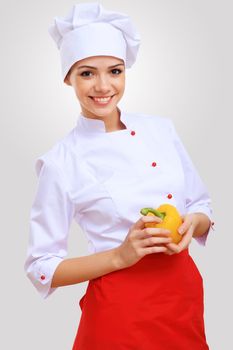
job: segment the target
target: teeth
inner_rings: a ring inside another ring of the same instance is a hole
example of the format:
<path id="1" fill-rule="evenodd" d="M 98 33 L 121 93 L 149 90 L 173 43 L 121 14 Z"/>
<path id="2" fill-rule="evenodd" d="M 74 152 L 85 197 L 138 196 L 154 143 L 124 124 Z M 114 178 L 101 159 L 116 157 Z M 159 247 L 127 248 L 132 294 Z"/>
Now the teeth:
<path id="1" fill-rule="evenodd" d="M 101 98 L 93 97 L 94 100 L 98 102 L 108 102 L 111 98 L 112 97 Z"/>

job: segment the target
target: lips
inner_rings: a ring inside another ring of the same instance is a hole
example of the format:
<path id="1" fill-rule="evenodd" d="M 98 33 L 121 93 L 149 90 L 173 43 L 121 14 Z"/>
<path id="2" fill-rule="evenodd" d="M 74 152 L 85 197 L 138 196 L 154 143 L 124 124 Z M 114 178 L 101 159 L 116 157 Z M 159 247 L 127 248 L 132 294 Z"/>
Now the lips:
<path id="1" fill-rule="evenodd" d="M 108 104 L 114 95 L 110 96 L 104 96 L 98 97 L 94 96 L 90 96 L 94 102 L 101 105 L 105 105 Z"/>

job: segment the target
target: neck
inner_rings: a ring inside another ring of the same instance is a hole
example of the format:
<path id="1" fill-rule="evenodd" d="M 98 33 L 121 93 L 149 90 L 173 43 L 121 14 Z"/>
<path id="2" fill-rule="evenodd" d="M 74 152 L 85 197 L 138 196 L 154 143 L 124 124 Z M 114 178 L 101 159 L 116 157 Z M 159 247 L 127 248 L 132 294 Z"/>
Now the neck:
<path id="1" fill-rule="evenodd" d="M 126 129 L 126 127 L 122 122 L 120 119 L 121 112 L 120 111 L 117 106 L 116 109 L 112 112 L 110 116 L 104 117 L 102 117 L 91 115 L 87 112 L 83 110 L 83 114 L 88 118 L 94 119 L 98 119 L 103 121 L 105 125 L 105 128 L 106 132 L 110 132 L 119 130 Z"/>
<path id="2" fill-rule="evenodd" d="M 117 108 L 114 112 L 111 118 L 108 118 L 104 119 L 105 126 L 106 132 L 110 132 L 119 130 L 126 129 L 126 127 L 120 119 L 120 110 Z"/>

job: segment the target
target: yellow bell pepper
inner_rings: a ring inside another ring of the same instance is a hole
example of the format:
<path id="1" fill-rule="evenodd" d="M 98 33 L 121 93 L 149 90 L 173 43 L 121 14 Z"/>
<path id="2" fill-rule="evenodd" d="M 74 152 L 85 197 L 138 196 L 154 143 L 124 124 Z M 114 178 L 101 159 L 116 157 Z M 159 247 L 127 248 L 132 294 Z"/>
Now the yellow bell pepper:
<path id="1" fill-rule="evenodd" d="M 167 229 L 171 231 L 170 237 L 172 238 L 172 242 L 178 244 L 183 236 L 179 234 L 178 229 L 179 227 L 182 223 L 182 219 L 177 209 L 173 205 L 169 204 L 161 204 L 157 209 L 151 208 L 145 208 L 141 209 L 140 213 L 143 215 L 157 216 L 164 220 L 160 223 L 145 223 L 145 227 L 156 228 L 163 228 Z"/>

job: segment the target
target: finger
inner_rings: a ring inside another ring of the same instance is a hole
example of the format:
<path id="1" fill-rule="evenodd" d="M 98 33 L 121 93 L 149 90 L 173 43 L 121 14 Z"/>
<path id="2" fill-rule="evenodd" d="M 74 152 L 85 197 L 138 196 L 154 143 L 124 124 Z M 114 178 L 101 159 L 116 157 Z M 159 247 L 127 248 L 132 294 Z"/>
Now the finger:
<path id="1" fill-rule="evenodd" d="M 190 219 L 186 218 L 185 217 L 183 223 L 179 226 L 178 231 L 182 236 L 187 230 L 188 230 L 191 224 L 191 223 Z"/>
<path id="2" fill-rule="evenodd" d="M 182 239 L 178 244 L 172 243 L 167 244 L 168 249 L 169 249 L 175 253 L 177 254 L 181 252 L 183 250 L 187 248 L 190 243 L 192 238 L 193 229 L 191 226 L 188 231 L 187 231 L 185 235 L 183 235 Z"/>
<path id="3" fill-rule="evenodd" d="M 186 215 L 182 215 L 181 218 L 183 223 L 185 221 Z"/>
<path id="4" fill-rule="evenodd" d="M 172 252 L 170 253 L 177 254 L 180 252 L 180 248 L 178 244 L 172 243 L 168 243 L 167 246 L 168 250 Z"/>
<path id="5" fill-rule="evenodd" d="M 155 253 L 165 253 L 167 250 L 168 249 L 164 246 L 150 246 L 152 247 L 143 248 L 143 250 L 142 250 L 144 254 L 145 255 Z"/>
<path id="6" fill-rule="evenodd" d="M 160 228 L 144 228 L 143 230 L 139 231 L 137 237 L 140 238 L 145 238 L 149 237 L 153 235 L 154 236 L 161 236 L 166 237 L 170 235 L 171 233 L 171 231 L 166 229 Z"/>
<path id="7" fill-rule="evenodd" d="M 150 215 L 146 216 L 143 215 L 143 216 L 139 218 L 139 219 L 134 225 L 134 229 L 143 229 L 145 227 L 145 223 L 154 223 L 152 222 L 158 223 L 162 222 L 162 218 L 161 220 L 159 217 L 152 215 L 154 216 Z"/>
<path id="8" fill-rule="evenodd" d="M 175 252 L 168 248 L 168 244 L 166 244 L 167 249 L 168 250 L 164 253 L 168 255 L 172 255 L 177 254 Z"/>
<path id="9" fill-rule="evenodd" d="M 149 238 L 144 238 L 146 239 L 142 240 L 142 243 L 141 243 L 143 247 L 150 246 L 165 244 L 166 244 L 171 242 L 171 238 L 169 237 L 151 237 Z"/>
<path id="10" fill-rule="evenodd" d="M 167 248 L 167 251 L 163 252 L 167 255 L 173 255 L 176 253 L 172 251 Z"/>
<path id="11" fill-rule="evenodd" d="M 193 233 L 193 227 L 191 226 L 183 237 L 181 241 L 178 244 L 180 251 L 181 251 L 187 248 L 191 242 Z"/>

